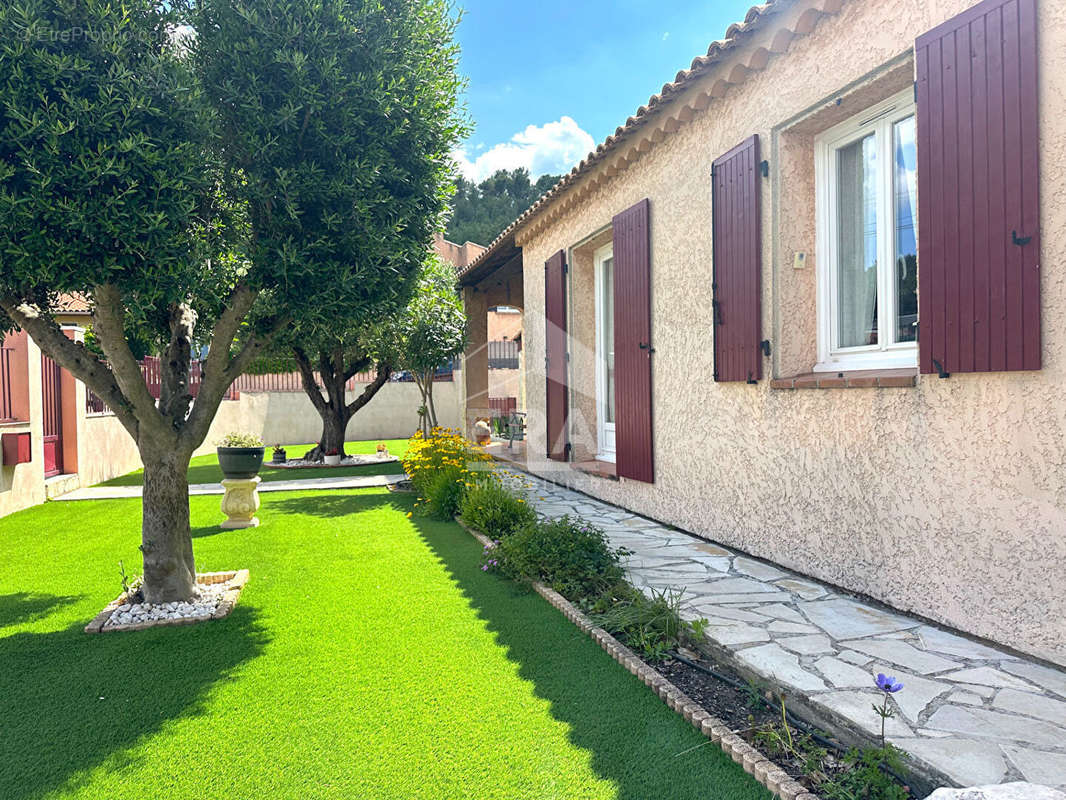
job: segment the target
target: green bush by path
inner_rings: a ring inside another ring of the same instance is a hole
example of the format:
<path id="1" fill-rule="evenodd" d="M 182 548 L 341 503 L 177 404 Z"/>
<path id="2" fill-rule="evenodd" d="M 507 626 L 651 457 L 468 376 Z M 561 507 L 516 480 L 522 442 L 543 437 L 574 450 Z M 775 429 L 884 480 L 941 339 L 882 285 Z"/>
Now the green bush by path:
<path id="1" fill-rule="evenodd" d="M 190 797 L 383 799 L 520 798 L 769 800 L 769 794 L 542 599 L 480 571 L 478 543 L 453 523 L 406 517 L 414 498 L 381 490 L 263 494 L 259 529 L 221 531 L 217 497 L 190 498 L 198 568 L 204 571 L 248 567 L 252 576 L 233 615 L 223 621 L 131 633 L 83 634 L 80 628 L 119 591 L 118 559 L 138 564 L 140 508 L 136 500 L 51 503 L 0 519 L 0 797 L 9 800 L 52 798 L 185 800 Z"/>
<path id="2" fill-rule="evenodd" d="M 623 580 L 624 572 L 619 561 L 628 551 L 612 548 L 603 531 L 577 518 L 564 516 L 553 520 L 525 526 L 502 538 L 496 546 L 485 552 L 484 560 L 497 562 L 491 566 L 506 576 L 518 580 L 540 580 L 571 600 L 596 596 Z"/>
<path id="3" fill-rule="evenodd" d="M 536 512 L 521 498 L 494 479 L 478 480 L 467 488 L 460 503 L 459 512 L 464 522 L 494 540 L 507 536 L 516 530 L 536 522 L 537 518 Z"/>
<path id="4" fill-rule="evenodd" d="M 400 462 L 345 467 L 314 467 L 295 469 L 272 467 L 270 463 L 273 449 L 269 444 L 266 449 L 264 462 L 259 474 L 264 482 L 305 479 L 323 477 L 341 477 L 365 475 L 396 475 L 404 473 Z M 217 454 L 211 453 L 192 458 L 187 475 L 190 484 L 217 483 L 224 478 L 218 464 Z M 374 454 L 379 442 L 386 443 L 391 455 L 403 458 L 408 444 L 406 439 L 389 440 L 372 440 L 349 442 L 345 445 L 347 454 Z M 114 478 L 97 485 L 104 486 L 143 486 L 143 470 L 137 470 Z M 314 444 L 294 445 L 286 444 L 285 449 L 289 460 L 297 460 L 313 448 Z"/>

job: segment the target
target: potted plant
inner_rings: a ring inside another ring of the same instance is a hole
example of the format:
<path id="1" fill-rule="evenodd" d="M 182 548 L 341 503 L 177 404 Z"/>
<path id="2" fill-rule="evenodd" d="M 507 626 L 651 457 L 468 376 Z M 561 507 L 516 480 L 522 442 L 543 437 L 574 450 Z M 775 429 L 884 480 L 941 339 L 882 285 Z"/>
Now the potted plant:
<path id="1" fill-rule="evenodd" d="M 286 451 L 283 445 L 279 444 L 273 445 L 273 452 L 272 463 L 278 464 L 282 464 L 286 463 L 287 457 Z"/>
<path id="2" fill-rule="evenodd" d="M 387 445 L 383 443 L 378 443 L 376 449 L 378 458 L 386 458 L 390 456 Z"/>
<path id="3" fill-rule="evenodd" d="M 338 449 L 330 449 L 324 455 L 324 460 L 326 465 L 333 466 L 339 465 L 342 457 Z"/>
<path id="4" fill-rule="evenodd" d="M 226 479 L 250 479 L 255 477 L 261 468 L 264 456 L 264 444 L 256 435 L 233 432 L 228 434 L 218 443 L 217 450 L 219 465 Z"/>

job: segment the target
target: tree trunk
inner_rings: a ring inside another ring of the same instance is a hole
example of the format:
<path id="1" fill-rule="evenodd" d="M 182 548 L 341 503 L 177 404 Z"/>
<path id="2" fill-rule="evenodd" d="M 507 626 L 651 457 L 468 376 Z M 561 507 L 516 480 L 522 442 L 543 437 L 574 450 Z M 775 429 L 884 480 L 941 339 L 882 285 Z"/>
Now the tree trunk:
<path id="1" fill-rule="evenodd" d="M 344 449 L 346 428 L 349 418 L 347 411 L 342 405 L 340 409 L 330 407 L 325 410 L 320 410 L 323 424 L 323 430 L 317 446 L 308 456 L 309 460 L 318 460 L 333 451 L 338 452 L 343 458 L 345 454 Z M 313 454 L 318 456 L 312 459 Z"/>
<path id="2" fill-rule="evenodd" d="M 156 446 L 141 446 L 141 456 L 144 466 L 144 482 L 142 504 L 142 547 L 144 574 L 143 589 L 146 601 L 153 604 L 188 600 L 195 595 L 195 567 L 191 538 L 187 472 L 190 455 Z"/>

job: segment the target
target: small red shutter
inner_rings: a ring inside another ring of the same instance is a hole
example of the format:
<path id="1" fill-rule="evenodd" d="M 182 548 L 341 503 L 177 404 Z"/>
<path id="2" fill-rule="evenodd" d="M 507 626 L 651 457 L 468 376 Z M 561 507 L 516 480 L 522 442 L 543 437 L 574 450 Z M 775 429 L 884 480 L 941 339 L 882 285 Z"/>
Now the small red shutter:
<path id="1" fill-rule="evenodd" d="M 732 381 L 754 382 L 762 378 L 761 325 L 761 237 L 759 167 L 760 152 L 758 135 L 754 135 L 714 161 L 712 168 L 713 196 L 712 200 L 714 325 L 714 379 L 719 382 Z"/>
<path id="2" fill-rule="evenodd" d="M 917 97 L 917 161 L 919 237 L 919 345 L 921 373 L 1032 370 L 1041 368 L 1039 187 L 1038 182 L 1037 57 L 1035 0 L 986 0 L 925 34 L 916 41 Z"/>
<path id="3" fill-rule="evenodd" d="M 645 199 L 613 218 L 615 387 L 616 468 L 618 476 L 651 483 L 654 479 L 652 434 L 651 313 L 649 200 Z"/>
<path id="4" fill-rule="evenodd" d="M 565 253 L 561 250 L 545 261 L 545 320 L 546 414 L 547 456 L 551 459 L 564 462 L 567 458 L 568 376 L 567 351 L 566 267 Z"/>

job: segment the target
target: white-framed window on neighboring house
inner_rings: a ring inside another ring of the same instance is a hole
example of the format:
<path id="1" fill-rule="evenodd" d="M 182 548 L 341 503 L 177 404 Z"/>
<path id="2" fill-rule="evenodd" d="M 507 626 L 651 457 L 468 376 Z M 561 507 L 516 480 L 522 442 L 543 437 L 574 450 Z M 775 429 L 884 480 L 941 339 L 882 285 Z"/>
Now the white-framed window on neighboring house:
<path id="1" fill-rule="evenodd" d="M 609 244 L 596 250 L 594 254 L 595 285 L 596 347 L 597 441 L 597 459 L 615 462 L 615 383 L 614 360 L 614 289 L 613 244 Z"/>
<path id="2" fill-rule="evenodd" d="M 817 209 L 818 329 L 818 361 L 816 371 L 913 367 L 917 365 L 917 199 L 915 106 L 911 88 L 826 131 L 815 141 Z"/>

